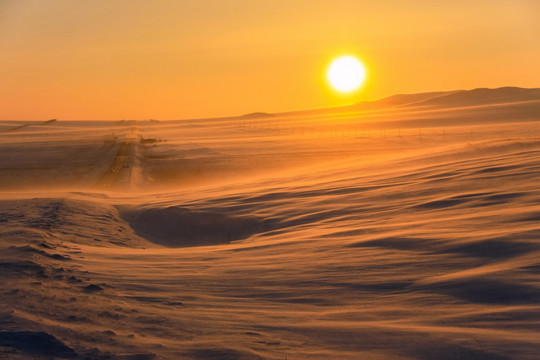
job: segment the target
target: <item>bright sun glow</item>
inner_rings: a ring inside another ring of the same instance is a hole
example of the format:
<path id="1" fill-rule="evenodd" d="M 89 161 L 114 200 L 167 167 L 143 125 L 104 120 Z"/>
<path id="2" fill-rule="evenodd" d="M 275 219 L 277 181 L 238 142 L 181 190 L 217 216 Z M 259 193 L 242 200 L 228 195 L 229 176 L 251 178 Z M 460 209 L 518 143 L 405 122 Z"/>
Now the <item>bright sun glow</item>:
<path id="1" fill-rule="evenodd" d="M 344 93 L 351 92 L 359 88 L 364 82 L 366 75 L 366 71 L 364 65 L 359 60 L 352 56 L 341 56 L 333 61 L 329 67 L 327 73 L 327 77 L 332 87 L 336 90 Z"/>

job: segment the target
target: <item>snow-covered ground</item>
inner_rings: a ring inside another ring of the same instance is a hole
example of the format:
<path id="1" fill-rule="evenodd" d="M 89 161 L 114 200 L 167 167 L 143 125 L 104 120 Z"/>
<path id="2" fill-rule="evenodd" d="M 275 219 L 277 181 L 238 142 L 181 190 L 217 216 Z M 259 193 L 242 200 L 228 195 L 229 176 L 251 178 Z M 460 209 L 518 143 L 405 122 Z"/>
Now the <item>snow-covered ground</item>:
<path id="1" fill-rule="evenodd" d="M 269 115 L 257 114 L 232 118 L 167 121 L 110 121 L 0 122 L 0 359 L 68 358 L 83 359 L 480 359 L 539 359 L 540 347 L 540 90 L 503 88 L 394 97 L 373 103 L 341 108 Z"/>

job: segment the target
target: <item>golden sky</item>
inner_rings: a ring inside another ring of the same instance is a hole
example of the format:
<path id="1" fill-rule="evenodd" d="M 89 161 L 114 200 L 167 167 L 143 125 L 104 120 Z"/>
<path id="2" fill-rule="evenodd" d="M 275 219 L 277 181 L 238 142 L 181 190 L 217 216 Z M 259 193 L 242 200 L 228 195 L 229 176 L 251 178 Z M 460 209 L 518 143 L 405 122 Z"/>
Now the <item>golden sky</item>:
<path id="1" fill-rule="evenodd" d="M 117 0 L 0 0 L 0 119 L 9 120 L 49 119 L 175 119 L 235 115 L 258 111 L 274 112 L 335 106 L 402 93 L 508 86 L 540 87 L 540 0 L 380 0 Z M 342 54 L 353 54 L 362 59 L 368 70 L 367 82 L 360 92 L 351 96 L 339 95 L 328 88 L 324 78 L 326 67 L 333 58 Z"/>

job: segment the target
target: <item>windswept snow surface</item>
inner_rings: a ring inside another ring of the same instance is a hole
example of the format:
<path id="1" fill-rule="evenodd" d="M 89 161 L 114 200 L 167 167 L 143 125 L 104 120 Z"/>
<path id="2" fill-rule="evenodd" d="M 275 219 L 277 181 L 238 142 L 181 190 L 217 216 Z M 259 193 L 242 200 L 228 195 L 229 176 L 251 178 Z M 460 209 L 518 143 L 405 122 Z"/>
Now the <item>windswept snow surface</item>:
<path id="1" fill-rule="evenodd" d="M 0 122 L 0 359 L 276 359 L 472 359 L 540 359 L 540 90 L 506 88 L 395 97 L 379 102 L 327 110 L 219 119 L 163 121 L 59 121 L 44 123 Z"/>

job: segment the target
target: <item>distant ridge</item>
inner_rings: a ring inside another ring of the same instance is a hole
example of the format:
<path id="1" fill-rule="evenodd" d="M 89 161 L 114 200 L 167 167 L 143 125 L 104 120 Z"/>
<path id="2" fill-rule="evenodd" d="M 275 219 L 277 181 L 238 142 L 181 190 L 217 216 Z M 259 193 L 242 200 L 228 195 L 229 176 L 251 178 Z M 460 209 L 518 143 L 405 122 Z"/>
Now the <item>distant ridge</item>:
<path id="1" fill-rule="evenodd" d="M 11 132 L 19 130 L 27 127 L 34 126 L 46 126 L 57 121 L 57 119 L 52 119 L 42 122 L 33 122 L 20 125 L 1 131 L 0 132 Z"/>
<path id="2" fill-rule="evenodd" d="M 456 91 L 446 91 L 432 92 L 409 94 L 398 94 L 383 98 L 375 101 L 367 102 L 362 102 L 355 105 L 355 106 L 378 105 L 385 105 L 392 106 L 407 105 L 416 103 L 432 99 L 446 96 L 454 94 L 459 92 L 463 90 L 458 90 Z"/>
<path id="3" fill-rule="evenodd" d="M 414 103 L 414 105 L 430 106 L 434 105 L 439 106 L 455 107 L 460 106 L 473 106 L 497 103 L 504 103 L 528 101 L 540 100 L 540 89 L 536 88 L 529 89 L 516 87 L 503 87 L 494 89 L 484 88 L 479 88 L 471 90 L 462 90 L 427 99 Z"/>
<path id="4" fill-rule="evenodd" d="M 263 112 L 252 112 L 254 113 L 250 113 L 242 115 L 238 118 L 247 119 L 254 119 L 265 118 L 274 116 L 274 114 L 267 113 Z"/>
<path id="5" fill-rule="evenodd" d="M 380 105 L 389 106 L 447 106 L 451 107 L 462 106 L 473 106 L 486 104 L 540 100 L 540 88 L 527 88 L 509 87 L 493 88 L 478 88 L 470 90 L 462 90 L 420 93 L 414 94 L 400 94 L 394 95 L 374 101 L 358 103 L 352 106 L 359 108 L 368 108 L 379 107 Z"/>
<path id="6" fill-rule="evenodd" d="M 480 88 L 469 90 L 461 90 L 430 92 L 411 94 L 398 94 L 372 101 L 361 102 L 350 105 L 335 107 L 277 113 L 274 115 L 281 116 L 310 115 L 361 111 L 390 110 L 393 108 L 412 107 L 461 107 L 485 105 L 500 103 L 506 103 L 532 101 L 540 101 L 540 88 L 501 87 L 493 89 L 485 88 Z"/>

